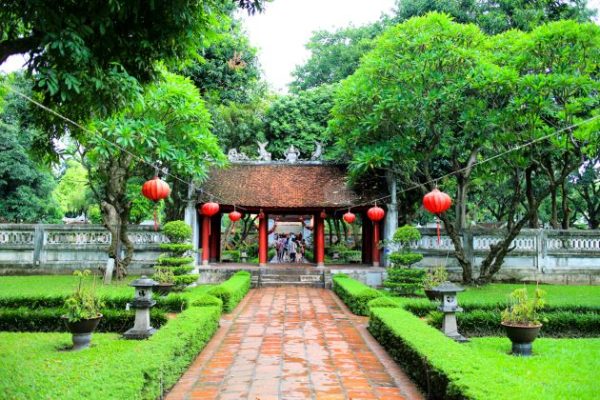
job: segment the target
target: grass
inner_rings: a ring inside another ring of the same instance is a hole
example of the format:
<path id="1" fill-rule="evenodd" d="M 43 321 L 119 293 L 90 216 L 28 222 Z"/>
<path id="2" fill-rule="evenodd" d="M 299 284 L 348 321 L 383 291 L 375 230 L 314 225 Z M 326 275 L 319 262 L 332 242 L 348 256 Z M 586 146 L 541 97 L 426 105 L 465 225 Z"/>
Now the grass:
<path id="1" fill-rule="evenodd" d="M 600 385 L 598 372 L 600 368 L 600 339 L 539 339 L 534 342 L 534 357 L 516 357 L 508 354 L 511 347 L 510 341 L 506 338 L 487 337 L 489 338 L 475 338 L 465 346 L 480 356 L 483 362 L 492 362 L 502 371 L 502 375 L 509 375 L 517 379 L 523 390 L 516 393 L 507 388 L 515 397 L 531 399 L 597 399 L 600 392 Z"/>
<path id="2" fill-rule="evenodd" d="M 549 305 L 556 306 L 569 306 L 600 307 L 600 286 L 580 285 L 540 285 L 540 288 L 546 291 L 546 298 Z M 472 303 L 485 304 L 505 304 L 508 300 L 508 296 L 513 290 L 527 286 L 532 294 L 536 285 L 531 284 L 527 285 L 519 284 L 492 284 L 480 287 L 466 287 L 466 290 L 458 294 L 459 303 L 468 304 Z"/>
<path id="3" fill-rule="evenodd" d="M 61 295 L 68 295 L 73 291 L 78 282 L 77 278 L 71 275 L 38 275 L 34 276 L 0 276 L 0 298 L 5 297 L 28 297 L 42 294 L 48 296 Z M 109 285 L 104 285 L 101 278 L 96 277 L 97 293 L 100 295 L 133 295 L 133 288 L 128 284 L 138 277 L 129 275 L 124 281 L 114 281 Z M 87 277 L 88 282 L 92 282 L 93 277 Z"/>

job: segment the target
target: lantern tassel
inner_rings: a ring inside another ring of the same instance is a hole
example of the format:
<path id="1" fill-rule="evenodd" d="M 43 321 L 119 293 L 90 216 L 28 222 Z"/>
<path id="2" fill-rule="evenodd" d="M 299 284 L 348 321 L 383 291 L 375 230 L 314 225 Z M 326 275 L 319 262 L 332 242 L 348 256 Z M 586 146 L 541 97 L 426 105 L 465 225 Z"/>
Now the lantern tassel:
<path id="1" fill-rule="evenodd" d="M 157 205 L 155 205 L 153 213 L 154 221 L 154 227 L 155 233 L 158 229 L 157 214 Z"/>
<path id="2" fill-rule="evenodd" d="M 440 246 L 441 238 L 440 224 L 440 220 L 439 217 L 436 217 L 437 236 L 437 241 L 438 247 Z"/>

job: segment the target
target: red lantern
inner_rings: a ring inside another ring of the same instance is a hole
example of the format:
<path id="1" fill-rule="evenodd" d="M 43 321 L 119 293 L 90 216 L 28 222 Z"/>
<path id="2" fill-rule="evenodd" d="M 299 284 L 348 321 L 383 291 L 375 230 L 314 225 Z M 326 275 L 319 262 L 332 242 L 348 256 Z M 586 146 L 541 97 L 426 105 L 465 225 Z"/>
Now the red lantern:
<path id="1" fill-rule="evenodd" d="M 154 213 L 154 228 L 156 232 L 158 230 L 157 209 L 157 202 L 168 197 L 171 190 L 168 184 L 157 176 L 154 177 L 154 178 L 145 182 L 142 187 L 142 195 L 155 203 Z"/>
<path id="2" fill-rule="evenodd" d="M 211 201 L 203 204 L 200 210 L 202 215 L 209 217 L 211 217 L 219 212 L 219 204 Z"/>
<path id="3" fill-rule="evenodd" d="M 228 214 L 229 219 L 233 222 L 239 221 L 241 219 L 242 215 L 240 212 L 234 210 Z"/>
<path id="4" fill-rule="evenodd" d="M 424 196 L 423 201 L 423 205 L 425 209 L 434 214 L 440 214 L 448 210 L 452 206 L 452 201 L 449 195 L 435 188 L 430 192 Z"/>
<path id="5" fill-rule="evenodd" d="M 168 184 L 157 176 L 154 177 L 154 178 L 145 182 L 142 187 L 142 192 L 143 196 L 154 202 L 167 198 L 169 195 L 171 190 Z"/>
<path id="6" fill-rule="evenodd" d="M 324 209 L 322 212 L 321 210 L 320 217 L 322 219 L 326 219 L 327 215 Z"/>
<path id="7" fill-rule="evenodd" d="M 348 223 L 351 224 L 352 224 L 355 222 L 356 218 L 355 214 L 354 214 L 349 211 L 343 215 L 343 220 Z"/>
<path id="8" fill-rule="evenodd" d="M 367 215 L 370 220 L 374 222 L 378 222 L 382 220 L 384 218 L 385 214 L 384 210 L 381 208 L 375 205 L 375 206 L 370 208 L 367 212 Z"/>

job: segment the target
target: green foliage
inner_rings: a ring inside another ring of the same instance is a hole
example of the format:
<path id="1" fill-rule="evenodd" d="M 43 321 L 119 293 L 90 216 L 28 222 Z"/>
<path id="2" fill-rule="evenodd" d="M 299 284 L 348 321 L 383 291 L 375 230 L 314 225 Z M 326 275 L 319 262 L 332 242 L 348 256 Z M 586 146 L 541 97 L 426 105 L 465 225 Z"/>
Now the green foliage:
<path id="1" fill-rule="evenodd" d="M 157 260 L 157 264 L 163 266 L 179 266 L 189 264 L 193 262 L 194 261 L 194 257 L 170 257 L 160 256 Z"/>
<path id="2" fill-rule="evenodd" d="M 411 242 L 415 242 L 421 239 L 421 235 L 419 230 L 415 227 L 408 225 L 404 225 L 406 226 L 399 227 L 395 232 L 393 236 L 393 241 L 398 244 L 404 249 L 409 248 Z"/>
<path id="3" fill-rule="evenodd" d="M 229 313 L 234 310 L 239 303 L 245 296 L 250 289 L 251 279 L 251 274 L 246 271 L 237 271 L 234 275 L 224 282 L 217 286 L 209 290 L 208 294 L 218 298 L 222 301 L 224 312 Z"/>
<path id="4" fill-rule="evenodd" d="M 369 307 L 368 303 L 374 299 L 383 296 L 380 292 L 358 281 L 345 276 L 342 274 L 337 274 L 332 277 L 333 285 L 333 290 L 338 296 L 348 307 L 354 314 L 368 316 L 369 314 Z"/>
<path id="5" fill-rule="evenodd" d="M 240 251 L 238 250 L 226 250 L 221 253 L 221 261 L 239 262 L 240 258 Z"/>
<path id="6" fill-rule="evenodd" d="M 395 266 L 401 267 L 408 267 L 422 260 L 424 255 L 417 253 L 413 253 L 409 252 L 405 253 L 401 252 L 394 252 L 389 255 L 389 259 L 391 263 Z"/>
<path id="7" fill-rule="evenodd" d="M 77 322 L 86 319 L 97 318 L 100 314 L 100 310 L 104 305 L 102 301 L 96 292 L 96 285 L 95 276 L 91 286 L 87 287 L 83 279 L 92 273 L 88 270 L 82 271 L 75 271 L 74 274 L 78 279 L 78 284 L 73 294 L 65 299 L 64 305 L 67 310 L 65 316 L 68 318 L 69 322 Z"/>
<path id="8" fill-rule="evenodd" d="M 421 16 L 432 11 L 436 11 L 450 15 L 457 23 L 475 23 L 486 33 L 495 34 L 513 29 L 529 31 L 538 26 L 547 22 L 563 19 L 571 19 L 583 22 L 588 21 L 593 13 L 586 6 L 587 1 L 537 1 L 513 0 L 500 2 L 491 0 L 477 1 L 470 0 L 457 2 L 451 1 L 419 0 L 402 0 L 397 2 L 396 14 L 394 19 L 398 21 L 404 21 L 416 16 Z"/>
<path id="9" fill-rule="evenodd" d="M 388 297 L 379 297 L 369 301 L 367 305 L 369 309 L 378 308 L 399 308 L 401 307 L 399 303 Z"/>
<path id="10" fill-rule="evenodd" d="M 55 187 L 55 181 L 48 167 L 38 162 L 31 154 L 34 139 L 41 133 L 31 122 L 31 111 L 28 104 L 20 97 L 8 92 L 3 98 L 4 105 L 0 111 L 0 222 L 45 223 L 58 223 L 62 217 L 62 213 L 58 204 L 51 194 Z M 4 79 L 26 93 L 31 94 L 29 85 L 19 74 Z"/>
<path id="11" fill-rule="evenodd" d="M 222 310 L 223 308 L 223 302 L 220 298 L 210 295 L 206 294 L 199 297 L 191 303 L 191 306 L 197 307 L 201 307 L 212 306 L 217 307 Z"/>
<path id="12" fill-rule="evenodd" d="M 360 250 L 346 250 L 341 253 L 341 256 L 346 263 L 354 262 L 358 263 L 362 262 L 362 251 Z"/>
<path id="13" fill-rule="evenodd" d="M 66 332 L 67 330 L 62 316 L 66 311 L 61 308 L 47 308 L 33 309 L 26 307 L 21 307 L 17 308 L 0 308 L 0 331 L 21 332 Z M 122 333 L 133 326 L 135 318 L 135 313 L 121 309 L 116 310 L 108 308 L 104 308 L 100 310 L 103 316 L 97 328 L 96 332 L 113 332 Z M 167 319 L 165 311 L 158 308 L 152 308 L 151 313 L 152 327 L 159 328 L 166 323 Z"/>
<path id="14" fill-rule="evenodd" d="M 183 221 L 170 221 L 162 227 L 161 231 L 171 242 L 176 243 L 183 243 L 188 242 L 192 235 L 192 229 L 188 224 Z"/>
<path id="15" fill-rule="evenodd" d="M 175 276 L 172 270 L 167 268 L 164 268 L 157 266 L 153 275 L 152 274 L 152 279 L 159 283 L 172 284 L 175 282 Z"/>
<path id="16" fill-rule="evenodd" d="M 417 294 L 417 292 L 423 289 L 423 283 L 425 278 L 426 272 L 425 270 L 404 268 L 400 267 L 387 268 L 387 277 L 383 284 L 383 286 L 387 288 L 396 295 L 403 296 L 413 296 Z"/>
<path id="17" fill-rule="evenodd" d="M 424 279 L 423 284 L 425 289 L 430 289 L 441 284 L 442 283 L 448 280 L 448 273 L 444 266 L 439 266 L 431 270 L 427 271 L 426 275 Z"/>
<path id="18" fill-rule="evenodd" d="M 514 357 L 507 354 L 511 343 L 505 338 L 472 339 L 470 344 L 456 343 L 405 310 L 399 309 L 380 309 L 374 308 L 369 323 L 369 331 L 425 392 L 428 398 L 461 399 L 495 399 L 505 397 L 507 387 L 524 398 L 567 398 L 573 396 L 584 399 L 593 399 L 595 395 L 595 371 L 600 365 L 588 365 L 589 352 L 600 351 L 600 339 L 559 339 L 537 339 L 535 346 L 535 356 L 524 362 L 518 362 Z M 560 362 L 562 380 L 555 379 L 555 365 Z M 567 375 L 579 382 L 578 387 L 568 384 Z M 481 376 L 481 369 L 494 371 L 493 375 Z M 587 365 L 582 370 L 581 365 Z"/>
<path id="19" fill-rule="evenodd" d="M 65 162 L 65 171 L 59 179 L 58 184 L 52 193 L 54 197 L 60 205 L 62 212 L 73 217 L 87 212 L 89 208 L 94 202 L 93 196 L 87 182 L 88 176 L 87 171 L 83 165 L 76 160 L 71 158 Z"/>
<path id="20" fill-rule="evenodd" d="M 315 148 L 315 142 L 320 142 L 327 146 L 331 141 L 324 135 L 329 118 L 329 112 L 333 104 L 333 86 L 325 85 L 318 88 L 278 97 L 272 101 L 264 117 L 264 125 L 265 139 L 269 141 L 269 149 L 276 158 L 292 145 L 301 152 L 301 158 L 309 158 Z"/>
<path id="21" fill-rule="evenodd" d="M 159 246 L 160 250 L 166 251 L 172 253 L 179 254 L 177 255 L 182 254 L 188 251 L 193 250 L 193 245 L 189 243 L 161 243 Z"/>
<path id="22" fill-rule="evenodd" d="M 541 323 L 538 313 L 545 307 L 545 292 L 537 287 L 535 290 L 533 299 L 529 299 L 527 288 L 513 290 L 510 296 L 510 306 L 502 312 L 502 322 L 509 324 L 520 325 L 538 325 Z"/>
<path id="23" fill-rule="evenodd" d="M 34 334 L 22 333 L 1 333 L 0 361 L 3 366 L 0 376 L 0 392 L 3 398 L 27 399 L 32 398 L 58 398 L 69 400 L 85 398 L 96 400 L 111 398 L 124 398 L 151 400 L 161 397 L 166 389 L 172 387 L 217 330 L 221 312 L 218 307 L 191 307 L 169 321 L 148 340 L 138 341 L 121 340 L 119 336 L 112 334 L 94 334 L 94 345 L 88 350 L 79 353 L 57 351 L 57 348 L 67 347 L 70 341 L 70 335 L 53 333 Z M 49 382 L 42 386 L 17 385 L 13 382 Z M 18 353 L 6 351 L 18 345 L 20 349 Z M 92 373 L 86 373 L 90 365 L 97 365 Z"/>

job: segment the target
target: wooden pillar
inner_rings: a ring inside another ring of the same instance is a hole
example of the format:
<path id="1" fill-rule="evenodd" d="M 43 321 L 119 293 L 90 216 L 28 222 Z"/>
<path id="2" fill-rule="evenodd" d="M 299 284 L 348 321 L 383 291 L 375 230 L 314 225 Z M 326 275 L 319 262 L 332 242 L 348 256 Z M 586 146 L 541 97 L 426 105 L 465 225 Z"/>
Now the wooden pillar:
<path id="1" fill-rule="evenodd" d="M 372 258 L 374 267 L 379 267 L 380 265 L 380 254 L 379 243 L 380 231 L 379 222 L 373 222 L 373 244 L 372 242 L 373 250 L 372 248 L 373 253 Z"/>
<path id="2" fill-rule="evenodd" d="M 220 244 L 221 222 L 221 218 L 222 214 L 219 213 L 211 217 L 210 224 L 211 224 L 209 232 L 210 236 L 210 243 L 209 262 L 220 262 Z"/>
<path id="3" fill-rule="evenodd" d="M 317 267 L 324 267 L 325 255 L 325 233 L 324 220 L 318 213 L 315 217 L 316 224 L 315 225 L 315 255 Z"/>
<path id="4" fill-rule="evenodd" d="M 268 260 L 267 261 L 268 255 L 268 215 L 264 214 L 261 219 L 259 216 L 259 266 L 263 267 L 267 266 Z"/>
<path id="5" fill-rule="evenodd" d="M 363 264 L 371 264 L 373 260 L 372 259 L 373 252 L 372 247 L 373 242 L 372 237 L 373 227 L 371 221 L 367 218 L 366 214 L 362 214 L 362 238 L 361 240 L 362 244 L 362 248 Z"/>
<path id="6" fill-rule="evenodd" d="M 202 265 L 208 265 L 209 261 L 210 249 L 209 251 L 210 243 L 210 217 L 202 216 Z"/>

